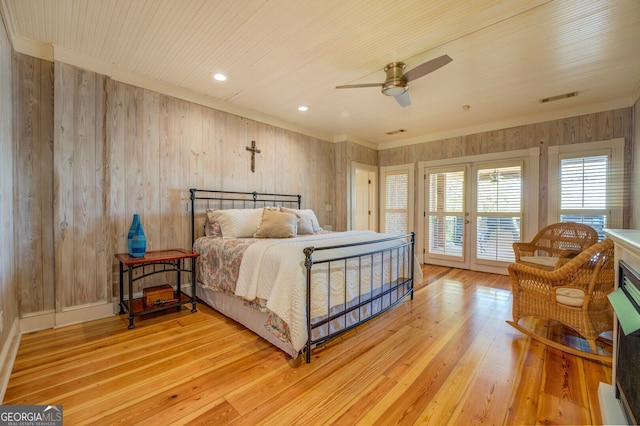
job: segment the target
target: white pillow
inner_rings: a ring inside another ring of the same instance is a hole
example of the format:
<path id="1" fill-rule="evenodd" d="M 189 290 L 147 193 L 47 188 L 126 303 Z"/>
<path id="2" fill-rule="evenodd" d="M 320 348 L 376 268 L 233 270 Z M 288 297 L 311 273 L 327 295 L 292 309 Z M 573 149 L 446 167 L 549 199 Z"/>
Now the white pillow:
<path id="1" fill-rule="evenodd" d="M 220 224 L 223 238 L 251 238 L 258 229 L 262 218 L 262 207 L 255 209 L 239 209 L 217 210 L 213 212 L 215 218 Z"/>
<path id="2" fill-rule="evenodd" d="M 291 213 L 302 216 L 306 216 L 311 219 L 312 224 L 314 233 L 319 232 L 323 230 L 320 226 L 317 217 L 312 209 L 289 209 L 281 206 L 281 211 Z"/>
<path id="3" fill-rule="evenodd" d="M 313 223 L 312 219 L 308 215 L 302 214 L 295 214 L 298 220 L 297 229 L 297 235 L 312 235 L 315 233 L 313 229 Z M 287 212 L 282 212 L 285 213 Z"/>

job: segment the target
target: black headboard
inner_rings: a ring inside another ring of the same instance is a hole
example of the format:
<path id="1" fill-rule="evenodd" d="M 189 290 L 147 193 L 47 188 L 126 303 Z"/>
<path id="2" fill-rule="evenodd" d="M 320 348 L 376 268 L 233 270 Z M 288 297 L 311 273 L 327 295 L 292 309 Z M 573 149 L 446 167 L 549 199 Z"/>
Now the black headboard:
<path id="1" fill-rule="evenodd" d="M 191 242 L 192 248 L 196 238 L 195 234 L 196 224 L 196 210 L 203 212 L 207 209 L 235 209 L 256 208 L 270 206 L 279 206 L 297 209 L 301 209 L 301 195 L 297 194 L 281 194 L 250 192 L 241 192 L 214 190 L 206 190 L 190 188 L 190 204 L 189 206 L 191 214 Z"/>

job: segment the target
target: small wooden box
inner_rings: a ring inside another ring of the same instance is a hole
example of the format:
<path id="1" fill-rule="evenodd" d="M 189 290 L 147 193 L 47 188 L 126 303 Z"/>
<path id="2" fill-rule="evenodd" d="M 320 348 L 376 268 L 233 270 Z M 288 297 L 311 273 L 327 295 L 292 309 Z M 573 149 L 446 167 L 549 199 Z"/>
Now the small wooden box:
<path id="1" fill-rule="evenodd" d="M 153 305 L 159 305 L 167 301 L 174 299 L 174 292 L 172 286 L 168 284 L 161 285 L 147 288 L 143 289 L 144 300 L 145 306 L 149 307 Z"/>

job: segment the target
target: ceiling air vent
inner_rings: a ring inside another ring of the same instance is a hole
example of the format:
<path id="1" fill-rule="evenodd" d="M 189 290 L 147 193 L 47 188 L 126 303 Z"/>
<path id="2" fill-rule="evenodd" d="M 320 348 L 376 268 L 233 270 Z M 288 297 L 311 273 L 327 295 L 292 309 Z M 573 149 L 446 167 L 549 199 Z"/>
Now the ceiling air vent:
<path id="1" fill-rule="evenodd" d="M 572 92 L 564 94 L 551 97 L 545 98 L 539 100 L 540 103 L 545 103 L 558 100 L 574 97 L 578 95 L 577 91 L 573 92 Z"/>
<path id="2" fill-rule="evenodd" d="M 396 130 L 385 132 L 386 135 L 395 135 L 395 134 L 407 132 L 407 130 L 405 129 L 399 129 L 397 130 Z"/>

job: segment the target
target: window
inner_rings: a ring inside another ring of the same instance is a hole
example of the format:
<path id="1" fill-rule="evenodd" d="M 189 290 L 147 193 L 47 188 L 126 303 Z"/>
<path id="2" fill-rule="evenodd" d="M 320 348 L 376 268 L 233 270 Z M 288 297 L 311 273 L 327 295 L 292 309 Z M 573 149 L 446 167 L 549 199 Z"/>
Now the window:
<path id="1" fill-rule="evenodd" d="M 386 184 L 386 205 L 385 226 L 386 232 L 398 235 L 406 233 L 408 228 L 408 177 L 406 173 L 394 173 L 387 175 L 385 180 Z"/>
<path id="2" fill-rule="evenodd" d="M 604 238 L 603 228 L 623 228 L 623 210 L 624 138 L 602 141 L 549 147 L 549 174 L 548 223 L 572 221 L 590 225 L 598 232 L 600 239 Z"/>
<path id="3" fill-rule="evenodd" d="M 564 158 L 560 160 L 560 222 L 576 222 L 590 225 L 598 232 L 600 239 L 604 238 L 603 230 L 607 225 L 607 181 L 608 155 L 597 155 L 595 156 Z"/>
<path id="4" fill-rule="evenodd" d="M 477 238 L 477 259 L 509 262 L 515 261 L 512 244 L 520 240 L 522 184 L 522 165 L 504 167 L 486 168 L 478 169 L 476 186 L 477 190 L 476 222 Z"/>
<path id="5" fill-rule="evenodd" d="M 381 217 L 381 224 L 384 232 L 397 235 L 405 234 L 413 230 L 413 217 L 412 213 L 413 209 L 413 164 L 408 165 L 388 167 L 381 168 L 383 185 L 381 185 L 381 195 L 380 199 L 384 200 L 383 211 Z"/>

